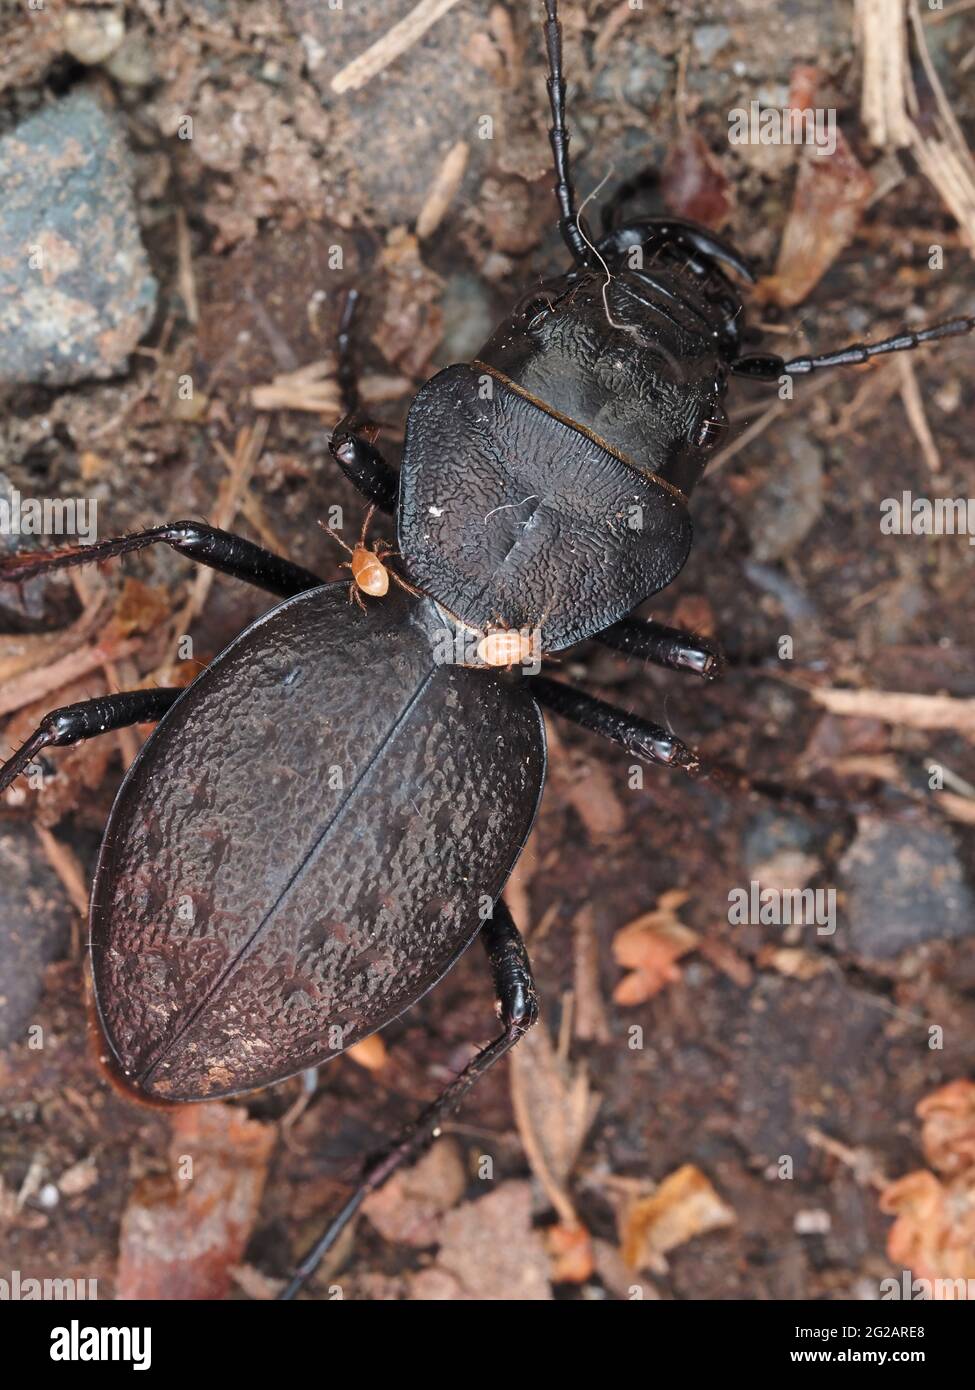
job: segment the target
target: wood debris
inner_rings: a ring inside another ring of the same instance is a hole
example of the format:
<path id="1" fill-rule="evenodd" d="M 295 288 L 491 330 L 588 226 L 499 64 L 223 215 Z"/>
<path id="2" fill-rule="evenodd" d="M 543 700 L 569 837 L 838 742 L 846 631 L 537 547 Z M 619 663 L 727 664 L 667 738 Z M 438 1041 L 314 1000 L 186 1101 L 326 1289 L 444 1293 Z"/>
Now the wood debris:
<path id="1" fill-rule="evenodd" d="M 880 149 L 909 148 L 922 172 L 934 186 L 957 223 L 966 246 L 975 255 L 975 162 L 930 58 L 918 0 L 857 0 L 857 30 L 863 57 L 862 117 L 872 143 Z M 936 135 L 927 134 L 918 124 L 919 100 L 910 74 L 909 41 L 911 35 L 936 102 Z"/>
<path id="2" fill-rule="evenodd" d="M 863 689 L 858 690 L 823 687 L 808 689 L 813 700 L 835 714 L 854 718 L 879 719 L 887 723 L 918 729 L 955 731 L 975 742 L 975 699 L 940 695 L 931 695 Z"/>
<path id="3" fill-rule="evenodd" d="M 421 0 L 414 8 L 362 54 L 337 73 L 330 84 L 332 91 L 338 94 L 362 88 L 422 38 L 429 28 L 452 9 L 458 0 Z"/>
<path id="4" fill-rule="evenodd" d="M 421 240 L 428 238 L 439 226 L 460 186 L 467 166 L 470 150 L 468 143 L 462 140 L 455 143 L 448 153 L 421 208 L 416 224 L 416 237 Z"/>
<path id="5" fill-rule="evenodd" d="M 591 1090 L 586 1070 L 581 1066 L 573 1067 L 558 1055 L 544 1026 L 540 1024 L 528 1034 L 511 1054 L 510 1070 L 512 1102 L 519 1133 L 531 1167 L 563 1225 L 576 1228 L 580 1223 L 569 1190 L 569 1180 L 599 1105 L 599 1098 Z"/>

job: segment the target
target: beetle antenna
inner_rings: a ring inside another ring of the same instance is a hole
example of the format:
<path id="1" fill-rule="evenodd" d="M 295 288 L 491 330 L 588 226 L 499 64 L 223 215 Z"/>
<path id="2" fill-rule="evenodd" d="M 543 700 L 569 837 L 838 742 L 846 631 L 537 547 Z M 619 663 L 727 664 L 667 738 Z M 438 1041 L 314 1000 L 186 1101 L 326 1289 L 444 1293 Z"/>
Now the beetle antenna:
<path id="1" fill-rule="evenodd" d="M 559 231 L 578 265 L 589 265 L 592 261 L 592 244 L 582 232 L 571 179 L 568 150 L 570 137 L 565 122 L 565 106 L 566 86 L 563 75 L 562 27 L 558 17 L 558 0 L 545 0 L 547 16 L 544 25 L 549 71 L 547 84 L 552 120 L 549 136 L 553 155 L 556 178 L 554 189 L 560 212 Z"/>
<path id="2" fill-rule="evenodd" d="M 735 375 L 765 381 L 776 381 L 782 375 L 804 375 L 824 368 L 862 364 L 874 358 L 895 352 L 913 350 L 926 343 L 952 337 L 963 336 L 975 331 L 975 317 L 959 317 L 934 326 L 916 331 L 906 331 L 873 344 L 856 343 L 833 352 L 814 356 L 797 357 L 788 361 L 778 356 L 759 354 L 745 356 L 732 361 L 729 368 Z"/>

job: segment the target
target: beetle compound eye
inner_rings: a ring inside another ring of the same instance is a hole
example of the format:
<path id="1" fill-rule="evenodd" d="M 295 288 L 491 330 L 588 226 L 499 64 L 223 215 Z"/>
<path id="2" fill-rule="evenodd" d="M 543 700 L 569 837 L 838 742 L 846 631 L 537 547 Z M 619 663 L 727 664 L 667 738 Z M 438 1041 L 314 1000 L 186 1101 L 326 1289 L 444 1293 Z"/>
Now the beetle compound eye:
<path id="1" fill-rule="evenodd" d="M 550 299 L 543 296 L 533 296 L 532 298 L 524 302 L 519 306 L 518 313 L 527 326 L 532 326 L 535 321 L 554 311 Z"/>

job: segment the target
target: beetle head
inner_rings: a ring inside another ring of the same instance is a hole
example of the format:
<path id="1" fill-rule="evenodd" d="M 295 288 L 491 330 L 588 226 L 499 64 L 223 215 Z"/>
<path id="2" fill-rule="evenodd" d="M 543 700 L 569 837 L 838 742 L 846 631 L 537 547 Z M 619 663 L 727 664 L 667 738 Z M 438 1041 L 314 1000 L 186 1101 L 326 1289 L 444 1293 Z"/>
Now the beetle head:
<path id="1" fill-rule="evenodd" d="M 524 296 L 477 356 L 481 362 L 502 373 L 547 408 L 621 452 L 640 469 L 663 478 L 687 493 L 701 475 L 711 452 L 723 437 L 727 311 L 708 298 L 700 282 L 670 267 L 647 270 L 575 271 L 545 283 Z"/>

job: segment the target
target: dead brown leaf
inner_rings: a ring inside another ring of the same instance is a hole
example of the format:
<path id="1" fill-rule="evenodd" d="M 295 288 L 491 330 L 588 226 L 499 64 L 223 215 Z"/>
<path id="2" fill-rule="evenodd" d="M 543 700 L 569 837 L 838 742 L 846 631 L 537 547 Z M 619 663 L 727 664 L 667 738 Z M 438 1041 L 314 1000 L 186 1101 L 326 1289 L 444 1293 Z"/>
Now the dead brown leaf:
<path id="1" fill-rule="evenodd" d="M 887 1254 L 895 1266 L 910 1269 L 915 1277 L 932 1281 L 934 1297 L 940 1297 L 936 1281 L 975 1280 L 975 1192 L 969 1175 L 950 1184 L 943 1183 L 930 1171 L 920 1170 L 909 1174 L 886 1187 L 880 1197 L 880 1210 L 897 1218 L 888 1235 Z"/>
<path id="2" fill-rule="evenodd" d="M 443 336 L 443 314 L 440 305 L 442 286 L 440 278 L 423 264 L 416 238 L 402 228 L 394 228 L 389 234 L 382 256 L 382 266 L 389 279 L 389 290 L 384 299 L 382 320 L 373 334 L 373 342 L 388 362 L 411 377 L 420 377 Z"/>
<path id="3" fill-rule="evenodd" d="M 551 1260 L 551 1276 L 554 1283 L 583 1284 L 591 1278 L 594 1270 L 594 1259 L 592 1243 L 589 1233 L 583 1226 L 559 1224 L 547 1229 L 545 1233 L 547 1247 Z"/>
<path id="4" fill-rule="evenodd" d="M 613 952 L 619 964 L 630 971 L 619 983 L 614 992 L 614 1001 L 623 1006 L 633 1006 L 644 1002 L 655 995 L 666 985 L 680 979 L 681 972 L 676 962 L 699 944 L 699 935 L 679 921 L 676 911 L 690 896 L 684 891 L 672 890 L 662 895 L 655 909 L 634 920 L 619 930 L 613 940 Z"/>
<path id="5" fill-rule="evenodd" d="M 896 1218 L 888 1235 L 887 1250 L 892 1263 L 910 1269 L 915 1277 L 931 1281 L 933 1298 L 965 1297 L 975 1274 L 975 1083 L 960 1078 L 921 1100 L 916 1110 L 922 1121 L 922 1143 L 926 1159 L 937 1172 L 919 1169 L 887 1185 L 880 1194 L 880 1210 Z M 966 1281 L 962 1286 L 954 1285 L 955 1280 Z"/>
<path id="6" fill-rule="evenodd" d="M 837 130 L 835 150 L 830 154 L 808 143 L 802 148 L 792 206 L 785 225 L 775 273 L 761 281 L 756 290 L 759 296 L 787 308 L 802 303 L 854 236 L 862 216 L 874 192 L 874 180 L 857 159 L 841 131 Z M 799 111 L 813 109 L 817 74 L 808 68 L 798 67 L 794 70 L 789 102 L 789 108 Z"/>
<path id="7" fill-rule="evenodd" d="M 168 618 L 171 611 L 171 600 L 165 592 L 131 577 L 125 577 L 113 617 L 113 626 L 121 637 L 130 637 L 136 633 L 150 633 Z"/>
<path id="8" fill-rule="evenodd" d="M 624 1260 L 633 1269 L 662 1273 L 667 1269 L 666 1253 L 696 1237 L 735 1224 L 735 1211 L 723 1201 L 707 1177 L 695 1166 L 687 1164 L 668 1175 L 651 1195 L 637 1199 L 624 1208 L 622 1219 L 622 1251 Z"/>
<path id="9" fill-rule="evenodd" d="M 240 1264 L 259 1206 L 276 1131 L 273 1126 L 248 1119 L 244 1111 L 233 1105 L 218 1103 L 182 1107 L 173 1114 L 169 1175 L 142 1180 L 133 1192 L 122 1218 L 117 1286 L 119 1299 L 221 1299 L 229 1293 L 233 1267 Z"/>
<path id="10" fill-rule="evenodd" d="M 770 967 L 784 976 L 804 981 L 814 978 L 830 967 L 828 961 L 808 951 L 797 948 L 763 948 L 758 954 L 758 963 L 761 968 Z"/>
<path id="11" fill-rule="evenodd" d="M 397 1173 L 380 1189 L 369 1196 L 363 1204 L 363 1212 L 384 1238 L 390 1241 L 416 1247 L 430 1246 L 438 1242 L 440 1217 L 460 1201 L 467 1186 L 467 1174 L 456 1143 L 448 1138 L 442 1138 L 411 1168 Z"/>
<path id="12" fill-rule="evenodd" d="M 975 1168 L 975 1083 L 965 1079 L 957 1079 L 924 1098 L 917 1106 L 917 1113 L 923 1122 L 922 1139 L 925 1154 L 932 1167 L 950 1177 Z"/>
<path id="13" fill-rule="evenodd" d="M 753 972 L 749 961 L 725 942 L 714 940 L 702 940 L 698 948 L 702 957 L 741 988 L 749 988 L 753 978 Z"/>
<path id="14" fill-rule="evenodd" d="M 388 1056 L 387 1048 L 380 1034 L 376 1033 L 349 1047 L 345 1054 L 360 1066 L 369 1071 L 380 1071 L 386 1063 Z"/>
<path id="15" fill-rule="evenodd" d="M 590 758 L 581 758 L 564 744 L 550 722 L 547 722 L 551 776 L 560 798 L 570 804 L 582 822 L 589 839 L 595 843 L 620 836 L 626 825 L 626 812 L 616 792 L 612 776 L 606 765 Z"/>
<path id="16" fill-rule="evenodd" d="M 547 1301 L 552 1298 L 546 1249 L 541 1235 L 533 1229 L 531 1184 L 520 1182 L 505 1182 L 497 1190 L 448 1212 L 443 1219 L 441 1248 L 435 1265 L 413 1277 L 410 1296 L 414 1300 L 456 1301 L 460 1300 Z"/>
<path id="17" fill-rule="evenodd" d="M 698 132 L 685 125 L 668 151 L 661 177 L 661 191 L 668 209 L 677 216 L 690 219 L 718 231 L 727 225 L 734 209 L 734 196 L 730 182 L 721 163 Z"/>

